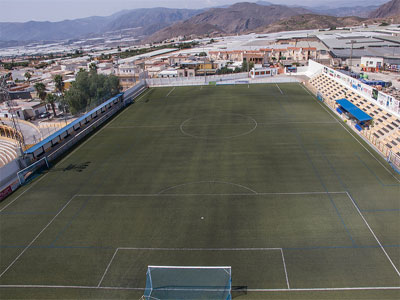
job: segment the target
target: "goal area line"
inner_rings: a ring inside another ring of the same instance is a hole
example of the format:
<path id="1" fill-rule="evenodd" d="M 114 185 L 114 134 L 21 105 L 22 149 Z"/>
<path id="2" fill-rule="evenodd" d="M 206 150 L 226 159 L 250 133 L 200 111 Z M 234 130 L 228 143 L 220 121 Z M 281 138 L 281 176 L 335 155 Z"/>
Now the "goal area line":
<path id="1" fill-rule="evenodd" d="M 249 292 L 308 292 L 341 291 L 349 291 L 384 290 L 400 290 L 400 286 L 396 287 L 390 286 L 392 287 L 349 287 L 327 288 L 302 288 L 280 289 L 256 289 L 258 288 L 250 289 L 234 289 L 233 292 L 240 292 L 241 290 Z M 128 290 L 144 291 L 146 288 L 130 287 L 112 287 L 84 286 L 50 285 L 0 285 L 0 288 L 33 288 L 40 289 L 38 288 L 46 289 L 44 288 L 53 289 L 87 289 L 110 290 Z"/>

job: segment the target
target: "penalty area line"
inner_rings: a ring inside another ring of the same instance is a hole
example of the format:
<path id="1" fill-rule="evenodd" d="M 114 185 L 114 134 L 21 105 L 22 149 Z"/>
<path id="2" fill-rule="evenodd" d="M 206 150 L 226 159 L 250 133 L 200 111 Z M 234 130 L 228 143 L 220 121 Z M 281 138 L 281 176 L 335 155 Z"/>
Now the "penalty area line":
<path id="1" fill-rule="evenodd" d="M 253 292 L 313 292 L 336 291 L 351 291 L 384 290 L 400 290 L 400 287 L 345 287 L 341 288 L 303 288 L 281 289 L 243 289 L 244 291 Z M 146 288 L 130 287 L 109 287 L 87 286 L 75 286 L 53 285 L 0 285 L 0 288 L 38 288 L 61 289 L 87 289 L 110 290 L 133 290 L 142 291 Z M 234 291 L 241 291 L 239 289 Z"/>

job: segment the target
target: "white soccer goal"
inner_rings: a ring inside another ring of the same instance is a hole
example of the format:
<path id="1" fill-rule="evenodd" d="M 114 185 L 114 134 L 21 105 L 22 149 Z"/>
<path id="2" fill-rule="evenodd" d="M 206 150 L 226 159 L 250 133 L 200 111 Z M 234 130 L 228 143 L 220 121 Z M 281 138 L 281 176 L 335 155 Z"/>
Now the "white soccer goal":
<path id="1" fill-rule="evenodd" d="M 28 181 L 29 179 L 33 179 L 35 174 L 40 174 L 40 172 L 46 169 L 49 169 L 50 167 L 47 157 L 43 157 L 43 158 L 35 162 L 29 166 L 19 171 L 17 174 L 20 184 L 22 185 Z"/>
<path id="2" fill-rule="evenodd" d="M 175 266 L 148 266 L 147 274 L 146 287 L 144 297 L 147 300 L 172 299 L 203 299 L 226 300 L 231 300 L 232 279 L 231 276 L 231 267 L 215 267 L 193 266 L 189 267 Z"/>

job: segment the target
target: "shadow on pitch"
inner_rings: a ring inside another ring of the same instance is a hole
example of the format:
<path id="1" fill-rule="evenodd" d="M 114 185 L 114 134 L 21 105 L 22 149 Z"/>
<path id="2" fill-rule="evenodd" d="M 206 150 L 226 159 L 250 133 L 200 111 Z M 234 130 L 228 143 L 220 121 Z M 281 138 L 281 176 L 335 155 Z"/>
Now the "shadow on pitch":
<path id="1" fill-rule="evenodd" d="M 247 293 L 248 286 L 232 286 L 231 294 L 233 298 L 231 299 L 240 297 L 248 294 Z"/>
<path id="2" fill-rule="evenodd" d="M 70 164 L 67 166 L 63 168 L 54 168 L 49 171 L 51 172 L 71 172 L 69 171 L 76 172 L 82 172 L 87 168 L 88 168 L 91 163 L 90 161 L 86 162 L 77 164 Z"/>

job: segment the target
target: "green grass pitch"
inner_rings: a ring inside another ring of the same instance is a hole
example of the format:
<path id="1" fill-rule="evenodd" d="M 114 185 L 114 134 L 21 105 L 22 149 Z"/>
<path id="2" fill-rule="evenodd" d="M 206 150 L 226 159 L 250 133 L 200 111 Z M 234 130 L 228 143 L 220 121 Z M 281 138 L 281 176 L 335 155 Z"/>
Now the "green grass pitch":
<path id="1" fill-rule="evenodd" d="M 26 185 L 0 204 L 0 297 L 33 299 L 120 298 L 138 299 L 144 294 L 147 265 L 205 266 L 232 266 L 233 298 L 241 299 L 400 299 L 400 177 L 388 164 L 299 84 L 264 84 L 260 85 L 152 88 L 44 174 Z"/>

